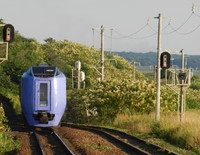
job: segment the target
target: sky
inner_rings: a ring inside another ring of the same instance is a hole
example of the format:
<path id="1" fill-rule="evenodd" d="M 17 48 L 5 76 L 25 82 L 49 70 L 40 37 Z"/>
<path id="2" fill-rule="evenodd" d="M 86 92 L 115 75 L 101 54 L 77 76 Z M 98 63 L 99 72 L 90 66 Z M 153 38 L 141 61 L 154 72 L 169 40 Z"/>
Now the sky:
<path id="1" fill-rule="evenodd" d="M 200 0 L 0 0 L 0 18 L 4 20 L 5 23 L 12 24 L 19 33 L 28 38 L 33 38 L 43 44 L 45 39 L 51 37 L 56 40 L 59 41 L 67 40 L 83 44 L 87 46 L 93 46 L 96 48 L 100 48 L 100 28 L 102 24 L 105 28 L 105 50 L 117 51 L 148 52 L 150 51 L 157 52 L 158 20 L 157 18 L 160 13 L 163 17 L 162 24 L 161 46 L 161 50 L 177 53 L 182 49 L 184 49 L 185 53 L 191 55 L 200 55 L 200 41 L 199 37 L 200 31 Z M 192 7 L 194 3 L 194 12 L 192 12 Z M 99 28 L 93 31 L 92 28 Z"/>

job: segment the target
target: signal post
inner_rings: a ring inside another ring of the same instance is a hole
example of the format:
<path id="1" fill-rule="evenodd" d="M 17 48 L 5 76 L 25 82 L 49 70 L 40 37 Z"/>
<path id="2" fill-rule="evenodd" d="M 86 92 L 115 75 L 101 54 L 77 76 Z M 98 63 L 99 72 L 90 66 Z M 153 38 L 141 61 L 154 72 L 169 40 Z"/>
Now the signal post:
<path id="1" fill-rule="evenodd" d="M 1 24 L 0 27 L 3 27 L 3 42 L 0 42 L 0 45 L 2 45 L 6 44 L 5 53 L 4 55 L 0 56 L 0 64 L 7 60 L 8 60 L 8 44 L 14 41 L 14 27 L 10 24 Z"/>

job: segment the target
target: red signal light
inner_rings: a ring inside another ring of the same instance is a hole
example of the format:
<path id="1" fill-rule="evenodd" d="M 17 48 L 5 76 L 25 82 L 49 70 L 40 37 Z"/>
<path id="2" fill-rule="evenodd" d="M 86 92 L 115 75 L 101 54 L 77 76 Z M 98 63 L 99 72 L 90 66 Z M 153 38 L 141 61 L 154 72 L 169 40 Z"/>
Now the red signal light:
<path id="1" fill-rule="evenodd" d="M 171 55 L 167 52 L 163 52 L 160 57 L 160 64 L 161 68 L 166 69 L 170 68 L 170 63 Z"/>
<path id="2" fill-rule="evenodd" d="M 14 27 L 10 24 L 8 24 L 4 26 L 3 31 L 3 41 L 6 42 L 11 43 L 14 39 Z"/>

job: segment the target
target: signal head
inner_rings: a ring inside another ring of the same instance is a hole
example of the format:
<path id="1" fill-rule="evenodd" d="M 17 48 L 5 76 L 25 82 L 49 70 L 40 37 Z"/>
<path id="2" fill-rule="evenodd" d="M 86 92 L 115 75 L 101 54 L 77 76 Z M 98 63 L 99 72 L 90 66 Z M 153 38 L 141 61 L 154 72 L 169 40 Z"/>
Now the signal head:
<path id="1" fill-rule="evenodd" d="M 170 61 L 171 55 L 167 52 L 163 52 L 160 57 L 160 65 L 162 69 L 166 69 L 170 68 Z"/>
<path id="2" fill-rule="evenodd" d="M 6 24 L 3 29 L 3 41 L 6 42 L 11 43 L 14 39 L 14 27 L 10 24 Z"/>

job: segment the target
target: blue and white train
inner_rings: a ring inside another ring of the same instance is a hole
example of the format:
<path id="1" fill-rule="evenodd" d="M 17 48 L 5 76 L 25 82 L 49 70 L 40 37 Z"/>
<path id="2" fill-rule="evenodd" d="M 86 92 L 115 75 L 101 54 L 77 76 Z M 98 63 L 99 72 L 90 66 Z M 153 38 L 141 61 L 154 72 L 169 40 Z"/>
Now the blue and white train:
<path id="1" fill-rule="evenodd" d="M 30 67 L 27 71 L 25 71 L 22 77 L 21 90 L 21 101 L 22 111 L 25 118 L 28 124 L 28 125 L 32 126 L 45 127 L 54 126 L 58 126 L 65 111 L 66 105 L 66 78 L 65 76 L 57 67 L 49 66 L 45 64 L 40 64 L 42 65 Z"/>

